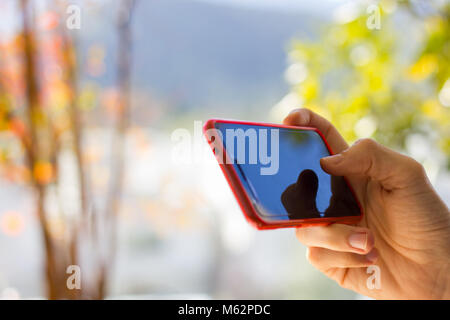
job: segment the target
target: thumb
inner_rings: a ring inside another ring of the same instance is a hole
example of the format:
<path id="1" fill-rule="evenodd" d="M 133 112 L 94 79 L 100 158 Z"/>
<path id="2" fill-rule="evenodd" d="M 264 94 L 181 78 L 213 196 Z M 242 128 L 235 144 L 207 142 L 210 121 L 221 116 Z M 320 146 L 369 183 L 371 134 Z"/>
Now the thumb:
<path id="1" fill-rule="evenodd" d="M 369 178 L 379 182 L 385 189 L 390 190 L 399 189 L 408 187 L 419 178 L 425 177 L 425 173 L 423 168 L 418 162 L 411 158 L 391 150 L 369 139 L 364 139 L 357 142 L 348 149 L 339 154 L 321 159 L 322 168 L 329 174 L 337 176 L 357 176 Z"/>

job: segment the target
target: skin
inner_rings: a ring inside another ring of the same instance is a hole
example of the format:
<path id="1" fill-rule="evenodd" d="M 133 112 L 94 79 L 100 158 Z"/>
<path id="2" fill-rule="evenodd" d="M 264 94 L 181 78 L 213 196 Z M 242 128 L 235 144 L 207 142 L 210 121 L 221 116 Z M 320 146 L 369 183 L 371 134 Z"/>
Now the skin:
<path id="1" fill-rule="evenodd" d="M 291 112 L 284 121 L 286 125 L 315 127 L 322 132 L 336 155 L 321 159 L 321 166 L 327 172 L 334 175 L 347 177 L 355 192 L 364 210 L 363 219 L 356 225 L 333 224 L 329 226 L 296 229 L 296 235 L 299 241 L 308 247 L 307 258 L 311 264 L 341 286 L 366 296 L 378 299 L 450 299 L 450 216 L 449 209 L 432 187 L 422 166 L 416 160 L 386 148 L 372 140 L 364 139 L 349 147 L 335 127 L 325 119 L 307 109 L 298 109 Z M 379 266 L 381 281 L 381 289 L 368 289 L 367 280 L 371 275 L 366 268 L 373 265 Z"/>

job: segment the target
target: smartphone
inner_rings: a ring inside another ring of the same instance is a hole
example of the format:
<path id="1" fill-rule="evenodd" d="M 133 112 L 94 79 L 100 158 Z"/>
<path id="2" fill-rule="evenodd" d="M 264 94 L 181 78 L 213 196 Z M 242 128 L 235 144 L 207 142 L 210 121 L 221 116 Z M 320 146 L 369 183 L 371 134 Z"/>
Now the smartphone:
<path id="1" fill-rule="evenodd" d="M 317 128 L 289 126 L 228 120 L 212 119 L 207 121 L 203 128 L 204 134 L 248 222 L 258 229 L 295 228 L 326 225 L 334 223 L 354 224 L 362 219 L 363 211 L 350 185 L 345 177 L 332 176 L 323 171 L 320 165 L 320 159 L 332 155 L 333 153 L 321 132 Z"/>

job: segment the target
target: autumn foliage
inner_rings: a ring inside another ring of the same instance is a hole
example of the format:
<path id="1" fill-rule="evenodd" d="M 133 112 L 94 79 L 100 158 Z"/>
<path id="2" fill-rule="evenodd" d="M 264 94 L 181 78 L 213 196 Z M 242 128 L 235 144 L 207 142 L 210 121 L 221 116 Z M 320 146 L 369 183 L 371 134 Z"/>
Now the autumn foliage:
<path id="1" fill-rule="evenodd" d="M 123 160 L 124 138 L 128 124 L 124 116 L 129 108 L 130 52 L 119 52 L 117 67 L 120 79 L 115 90 L 121 108 L 115 110 L 113 126 L 116 141 L 111 152 L 115 157 L 111 170 L 111 180 L 106 209 L 100 214 L 91 201 L 89 162 L 83 141 L 87 118 L 86 93 L 79 88 L 78 81 L 79 71 L 76 42 L 76 34 L 67 29 L 64 20 L 67 1 L 57 1 L 43 12 L 36 9 L 35 1 L 21 0 L 16 14 L 21 21 L 21 29 L 0 44 L 0 156 L 2 177 L 16 183 L 27 185 L 33 190 L 36 214 L 39 221 L 45 252 L 45 275 L 48 299 L 100 299 L 106 297 L 107 281 L 114 259 L 116 226 L 115 222 L 120 203 L 120 195 L 125 165 Z M 134 0 L 121 0 L 116 26 L 119 44 L 131 50 L 129 22 L 134 5 Z M 72 290 L 66 285 L 67 267 L 78 264 L 91 281 L 82 283 L 81 289 Z M 69 186 L 63 177 L 68 169 L 75 178 L 71 183 L 71 192 L 77 204 L 68 209 L 66 200 L 52 202 L 58 204 L 57 208 L 50 208 L 48 203 L 58 197 L 60 192 Z M 1 223 L 12 235 L 19 231 L 24 222 L 12 212 L 3 216 Z M 99 62 L 102 58 L 98 51 L 94 51 L 91 60 L 91 69 L 97 74 L 103 72 Z M 82 258 L 82 249 L 95 259 L 86 266 Z M 68 159 L 75 165 L 68 168 L 61 164 Z"/>

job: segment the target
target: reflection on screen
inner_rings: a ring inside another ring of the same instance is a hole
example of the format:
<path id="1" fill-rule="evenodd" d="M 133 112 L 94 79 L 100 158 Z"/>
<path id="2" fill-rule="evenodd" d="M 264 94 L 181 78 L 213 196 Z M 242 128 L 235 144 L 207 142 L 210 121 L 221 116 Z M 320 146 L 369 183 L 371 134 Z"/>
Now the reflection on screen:
<path id="1" fill-rule="evenodd" d="M 222 123 L 217 123 L 216 128 L 221 132 L 223 141 L 228 155 L 232 160 L 233 165 L 242 182 L 248 196 L 261 217 L 267 220 L 279 220 L 352 216 L 360 216 L 360 210 L 357 203 L 344 178 L 331 176 L 323 171 L 320 165 L 320 159 L 329 155 L 328 150 L 319 134 L 314 131 L 310 131 L 249 125 Z M 254 157 L 255 147 L 259 154 L 268 153 L 273 161 L 279 161 L 277 173 L 270 175 L 262 175 L 260 169 L 268 166 L 267 162 Z M 226 134 L 239 129 L 245 133 L 256 130 L 257 141 L 255 146 L 255 134 L 242 135 L 239 139 L 238 135 Z M 259 135 L 262 129 L 270 138 L 272 129 L 277 131 L 278 140 L 268 139 L 259 139 L 265 135 Z M 239 152 L 238 148 L 245 150 L 245 157 L 235 157 Z M 267 148 L 261 153 L 261 148 Z M 279 154 L 274 154 L 277 150 Z"/>

